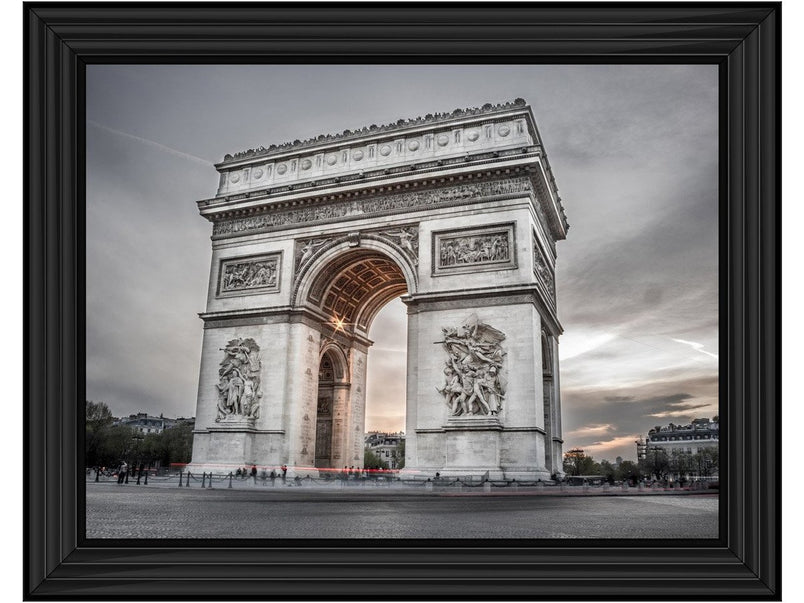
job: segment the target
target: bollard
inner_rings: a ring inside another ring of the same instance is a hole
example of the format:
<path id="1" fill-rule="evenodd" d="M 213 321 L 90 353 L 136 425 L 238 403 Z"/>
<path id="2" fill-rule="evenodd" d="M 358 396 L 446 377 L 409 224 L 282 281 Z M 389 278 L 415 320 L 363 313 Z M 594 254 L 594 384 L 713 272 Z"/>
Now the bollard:
<path id="1" fill-rule="evenodd" d="M 179 487 L 183 487 L 183 471 L 180 471 L 179 486 Z"/>
<path id="2" fill-rule="evenodd" d="M 137 478 L 136 485 L 140 485 L 141 477 L 141 473 L 143 472 L 138 471 L 137 476 Z"/>
<path id="3" fill-rule="evenodd" d="M 484 481 L 483 486 L 484 493 L 485 492 L 491 492 L 491 483 L 488 481 Z"/>
<path id="4" fill-rule="evenodd" d="M 97 469 L 96 470 L 95 482 L 99 482 L 99 475 L 100 471 L 101 470 Z"/>
<path id="5" fill-rule="evenodd" d="M 149 471 L 147 471 L 146 470 L 145 475 L 144 485 L 148 486 L 148 475 Z"/>
<path id="6" fill-rule="evenodd" d="M 206 472 L 203 472 L 202 475 L 202 486 L 201 484 L 202 489 L 206 487 Z"/>
<path id="7" fill-rule="evenodd" d="M 210 489 L 212 489 L 213 485 L 212 487 L 213 475 L 211 471 L 209 474 L 209 479 L 207 488 Z"/>
<path id="8" fill-rule="evenodd" d="M 186 486 L 184 487 L 190 487 L 190 478 L 191 476 L 189 470 L 187 473 Z"/>
<path id="9" fill-rule="evenodd" d="M 232 489 L 232 483 L 233 475 L 231 471 L 230 470 L 229 477 L 229 483 L 228 488 Z"/>

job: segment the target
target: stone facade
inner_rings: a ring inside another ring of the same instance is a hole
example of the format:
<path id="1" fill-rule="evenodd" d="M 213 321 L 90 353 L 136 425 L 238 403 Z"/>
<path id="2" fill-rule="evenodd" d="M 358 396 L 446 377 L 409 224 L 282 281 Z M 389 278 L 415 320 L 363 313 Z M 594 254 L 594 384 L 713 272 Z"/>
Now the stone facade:
<path id="1" fill-rule="evenodd" d="M 387 302 L 401 295 L 408 308 L 408 358 L 405 471 L 409 476 L 488 474 L 526 479 L 547 478 L 561 470 L 561 432 L 557 345 L 561 329 L 556 313 L 555 268 L 556 241 L 565 238 L 568 227 L 552 173 L 528 105 L 518 102 L 453 112 L 227 156 L 217 167 L 222 177 L 216 197 L 197 202 L 202 215 L 213 223 L 213 257 L 207 302 L 193 458 L 193 467 L 289 465 L 291 474 L 362 465 L 369 330 L 373 318 Z"/>

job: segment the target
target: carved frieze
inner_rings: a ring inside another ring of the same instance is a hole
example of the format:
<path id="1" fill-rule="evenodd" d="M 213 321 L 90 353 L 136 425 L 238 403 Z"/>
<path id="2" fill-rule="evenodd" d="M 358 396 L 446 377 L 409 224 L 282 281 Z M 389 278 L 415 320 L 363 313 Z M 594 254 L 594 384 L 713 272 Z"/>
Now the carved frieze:
<path id="1" fill-rule="evenodd" d="M 219 369 L 219 380 L 216 386 L 218 396 L 217 415 L 216 422 L 222 422 L 251 420 L 259 418 L 262 394 L 260 382 L 261 361 L 260 354 L 260 348 L 252 338 L 237 338 L 229 341 L 225 348 L 220 349 L 225 353 Z"/>
<path id="2" fill-rule="evenodd" d="M 251 293 L 267 293 L 279 291 L 279 279 L 281 263 L 281 253 L 273 253 L 264 255 L 225 259 L 221 261 L 219 275 L 218 296 L 233 295 L 239 295 Z"/>
<path id="3" fill-rule="evenodd" d="M 473 183 L 419 190 L 412 192 L 378 194 L 348 201 L 339 200 L 293 209 L 279 209 L 260 215 L 219 221 L 214 224 L 213 236 L 229 235 L 279 229 L 296 224 L 312 224 L 335 220 L 369 217 L 375 215 L 428 208 L 433 208 L 480 200 L 500 195 L 533 193 L 532 183 L 528 175 Z"/>
<path id="4" fill-rule="evenodd" d="M 443 344 L 447 357 L 443 371 L 445 383 L 435 389 L 442 395 L 447 406 L 449 415 L 453 417 L 482 417 L 498 415 L 502 408 L 507 382 L 504 364 L 506 353 L 500 344 L 507 338 L 504 333 L 482 322 L 473 314 L 459 327 L 442 327 L 442 340 L 436 343 Z"/>
<path id="5" fill-rule="evenodd" d="M 548 292 L 551 302 L 555 305 L 555 278 L 553 270 L 547 262 L 544 256 L 544 253 L 535 236 L 533 239 L 533 267 L 534 273 L 538 280 Z"/>
<path id="6" fill-rule="evenodd" d="M 457 230 L 433 232 L 433 275 L 440 275 L 459 272 L 508 269 L 516 267 L 516 253 L 514 223 L 509 223 Z"/>

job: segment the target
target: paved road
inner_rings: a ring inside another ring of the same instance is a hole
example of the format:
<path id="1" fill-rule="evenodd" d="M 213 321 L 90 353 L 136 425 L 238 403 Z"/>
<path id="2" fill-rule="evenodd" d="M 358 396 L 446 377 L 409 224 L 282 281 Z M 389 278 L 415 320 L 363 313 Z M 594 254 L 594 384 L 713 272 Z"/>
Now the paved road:
<path id="1" fill-rule="evenodd" d="M 559 538 L 717 538 L 718 497 L 712 494 L 615 496 L 547 496 L 524 493 L 489 496 L 455 493 L 425 493 L 421 491 L 367 491 L 305 490 L 293 488 L 217 489 L 140 487 L 87 482 L 87 538 L 228 538 L 247 539 L 300 538 Z"/>

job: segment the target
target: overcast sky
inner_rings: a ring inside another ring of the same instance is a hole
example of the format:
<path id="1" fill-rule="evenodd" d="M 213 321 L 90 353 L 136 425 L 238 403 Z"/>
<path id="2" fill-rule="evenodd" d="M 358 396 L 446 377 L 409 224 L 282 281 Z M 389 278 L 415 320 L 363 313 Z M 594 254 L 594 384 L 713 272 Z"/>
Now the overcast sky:
<path id="1" fill-rule="evenodd" d="M 635 458 L 634 440 L 655 425 L 714 416 L 718 413 L 717 210 L 717 70 L 712 66 L 87 66 L 87 399 L 106 401 L 116 415 L 144 412 L 174 416 L 194 416 L 203 326 L 197 315 L 205 309 L 211 252 L 211 224 L 198 215 L 195 200 L 214 196 L 218 177 L 213 165 L 227 153 L 438 112 L 523 98 L 532 106 L 571 225 L 566 241 L 558 242 L 557 285 L 559 316 L 565 331 L 559 342 L 565 450 L 578 445 L 598 459 Z M 398 299 L 385 307 L 371 328 L 375 345 L 370 352 L 367 429 L 404 430 L 405 308 Z"/>

